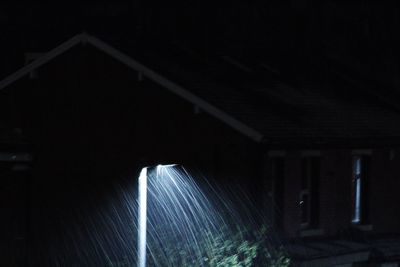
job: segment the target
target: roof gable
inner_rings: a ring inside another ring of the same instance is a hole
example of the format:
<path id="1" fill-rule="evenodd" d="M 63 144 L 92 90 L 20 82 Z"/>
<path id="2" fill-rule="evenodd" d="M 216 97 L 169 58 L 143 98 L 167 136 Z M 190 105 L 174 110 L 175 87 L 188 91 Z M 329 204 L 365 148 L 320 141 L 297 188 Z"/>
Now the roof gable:
<path id="1" fill-rule="evenodd" d="M 171 92 L 198 107 L 202 110 L 226 124 L 246 136 L 257 142 L 261 142 L 263 139 L 263 135 L 259 132 L 243 123 L 220 109 L 194 94 L 185 88 L 170 80 L 125 54 L 99 39 L 86 33 L 82 33 L 73 37 L 47 53 L 46 54 L 0 81 L 0 91 L 28 74 L 32 71 L 47 63 L 79 44 L 89 44 L 103 52 L 132 69 L 139 72 L 145 77 L 160 85 Z"/>

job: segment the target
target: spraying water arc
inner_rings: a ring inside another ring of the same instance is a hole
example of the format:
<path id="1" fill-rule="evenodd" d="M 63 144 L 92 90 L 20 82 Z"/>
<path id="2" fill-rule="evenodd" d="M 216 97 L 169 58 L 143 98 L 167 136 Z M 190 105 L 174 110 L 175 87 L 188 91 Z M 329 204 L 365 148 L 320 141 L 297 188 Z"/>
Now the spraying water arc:
<path id="1" fill-rule="evenodd" d="M 241 187 L 221 188 L 215 183 L 213 184 L 201 177 L 194 178 L 182 165 L 159 165 L 143 168 L 140 173 L 138 182 L 137 211 L 138 228 L 137 267 L 151 266 L 162 267 L 166 266 L 175 267 L 188 266 L 194 264 L 199 267 L 216 266 L 225 266 L 229 262 L 234 262 L 242 266 L 263 266 L 276 265 L 277 260 L 283 261 L 281 266 L 288 266 L 288 262 L 284 251 L 280 252 L 278 248 L 280 244 L 279 239 L 275 239 L 272 232 L 266 232 L 267 228 L 261 227 L 255 219 L 263 214 L 258 212 L 245 191 Z M 263 217 L 263 222 L 268 223 L 267 219 Z"/>
<path id="2" fill-rule="evenodd" d="M 147 191 L 148 167 L 144 167 L 141 171 L 139 177 L 139 188 L 138 211 L 138 267 L 146 267 L 146 262 L 147 230 Z M 157 176 L 163 168 L 173 167 L 177 164 L 171 164 L 167 165 L 156 165 Z"/>

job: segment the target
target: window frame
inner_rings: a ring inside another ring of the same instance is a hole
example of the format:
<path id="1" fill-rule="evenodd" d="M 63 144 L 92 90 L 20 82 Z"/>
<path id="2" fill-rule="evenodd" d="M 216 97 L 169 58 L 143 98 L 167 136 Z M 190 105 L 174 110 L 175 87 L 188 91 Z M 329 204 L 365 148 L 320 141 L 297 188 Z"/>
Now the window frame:
<path id="1" fill-rule="evenodd" d="M 371 150 L 352 150 L 351 181 L 351 224 L 356 226 L 369 224 L 369 182 L 371 174 L 371 170 L 372 152 Z M 360 166 L 356 166 L 357 163 Z"/>
<path id="2" fill-rule="evenodd" d="M 285 202 L 285 192 L 286 170 L 286 166 L 287 162 L 286 155 L 286 151 L 280 150 L 272 150 L 267 153 L 267 157 L 268 167 L 267 174 L 269 178 L 269 197 L 273 204 L 272 209 L 272 217 L 273 227 L 277 230 L 283 230 L 285 222 L 284 216 Z M 281 178 L 282 180 L 278 182 L 277 179 Z M 281 198 L 279 201 L 276 199 Z M 280 188 L 278 193 L 278 187 Z M 282 173 L 279 172 L 282 171 Z"/>
<path id="3" fill-rule="evenodd" d="M 301 155 L 301 185 L 299 195 L 300 221 L 300 225 L 301 229 L 315 229 L 319 227 L 320 221 L 320 193 L 321 169 L 321 165 L 322 159 L 320 151 L 303 151 Z M 305 197 L 307 197 L 306 209 L 306 221 L 303 220 L 303 211 L 302 207 L 303 203 Z M 313 165 L 316 159 L 319 165 Z M 313 168 L 317 168 L 317 174 L 315 172 L 316 170 Z"/>

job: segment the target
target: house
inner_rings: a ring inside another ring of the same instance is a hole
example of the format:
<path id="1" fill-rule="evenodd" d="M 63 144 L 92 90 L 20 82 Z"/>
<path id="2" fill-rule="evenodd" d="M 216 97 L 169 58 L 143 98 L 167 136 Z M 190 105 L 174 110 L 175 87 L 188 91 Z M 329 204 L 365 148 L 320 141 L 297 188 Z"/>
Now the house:
<path id="1" fill-rule="evenodd" d="M 35 249 L 52 246 L 62 241 L 64 237 L 53 234 L 62 232 L 63 225 L 74 220 L 73 212 L 77 209 L 89 211 L 104 204 L 111 195 L 110 188 L 121 180 L 136 175 L 143 166 L 159 163 L 178 163 L 198 169 L 211 179 L 229 183 L 241 183 L 249 188 L 277 231 L 281 233 L 283 238 L 296 241 L 300 238 L 339 238 L 339 246 L 349 249 L 340 250 L 344 255 L 350 250 L 360 256 L 355 260 L 348 257 L 337 264 L 368 260 L 372 246 L 340 245 L 341 239 L 353 238 L 355 233 L 369 236 L 400 233 L 400 216 L 397 205 L 400 201 L 397 189 L 400 184 L 397 168 L 400 162 L 400 113 L 398 107 L 387 103 L 370 92 L 357 89 L 343 83 L 340 87 L 335 84 L 296 86 L 287 82 L 264 63 L 227 56 L 201 56 L 184 47 L 135 42 L 127 48 L 122 44 L 117 48 L 93 36 L 83 33 L 74 37 L 29 63 L 0 82 L 1 119 L 5 129 L 19 129 L 30 143 L 29 159 L 33 158 L 29 190 L 29 211 L 24 211 L 30 222 L 24 236 L 20 237 L 28 248 L 35 247 L 28 256 L 35 258 Z M 11 229 L 12 221 L 2 221 L 2 229 Z M 333 256 L 328 253 L 316 253 L 314 258 Z M 19 236 L 11 230 L 9 243 Z M 8 198 L 13 192 L 3 189 L 2 195 Z M 291 243 L 290 248 L 300 245 Z"/>
<path id="2" fill-rule="evenodd" d="M 22 266 L 25 262 L 26 257 L 24 249 L 25 245 L 26 227 L 30 217 L 26 215 L 30 207 L 29 198 L 29 185 L 31 178 L 31 166 L 32 158 L 30 145 L 21 134 L 21 130 L 17 128 L 10 130 L 1 126 L 0 139 L 0 175 L 2 183 L 0 199 L 2 216 L 3 220 L 1 225 L 6 228 L 2 232 L 0 245 L 1 247 L 2 255 L 14 255 L 14 265 Z"/>

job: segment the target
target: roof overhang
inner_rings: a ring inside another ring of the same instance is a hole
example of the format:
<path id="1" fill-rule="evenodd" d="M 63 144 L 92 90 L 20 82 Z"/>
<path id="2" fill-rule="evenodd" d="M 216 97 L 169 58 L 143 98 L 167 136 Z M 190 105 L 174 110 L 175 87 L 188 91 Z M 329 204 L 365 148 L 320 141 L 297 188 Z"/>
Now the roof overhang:
<path id="1" fill-rule="evenodd" d="M 263 136 L 260 132 L 240 121 L 229 114 L 192 93 L 188 89 L 183 87 L 169 79 L 163 76 L 125 54 L 103 41 L 95 37 L 85 33 L 82 33 L 75 36 L 53 49 L 39 58 L 0 81 L 0 91 L 3 90 L 15 82 L 33 71 L 79 44 L 89 44 L 105 53 L 130 68 L 140 73 L 144 76 L 168 90 L 174 94 L 186 100 L 202 110 L 212 116 L 251 139 L 257 142 L 262 142 Z"/>

